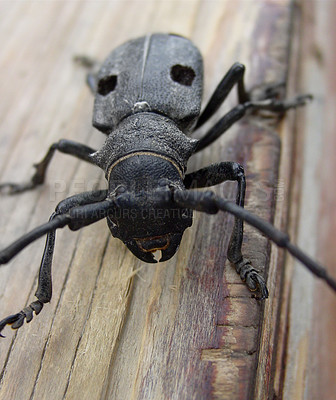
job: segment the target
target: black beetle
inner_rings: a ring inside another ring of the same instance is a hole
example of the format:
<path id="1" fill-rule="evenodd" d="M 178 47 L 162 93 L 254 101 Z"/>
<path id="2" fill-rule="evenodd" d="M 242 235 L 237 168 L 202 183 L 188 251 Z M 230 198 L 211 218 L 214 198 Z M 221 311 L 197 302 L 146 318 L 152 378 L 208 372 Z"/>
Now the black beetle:
<path id="1" fill-rule="evenodd" d="M 7 317 L 0 322 L 0 331 L 9 323 L 15 330 L 33 318 L 33 310 L 37 315 L 51 298 L 51 268 L 56 229 L 67 225 L 71 230 L 76 230 L 106 217 L 112 235 L 122 240 L 135 256 L 146 262 L 156 262 L 153 253 L 158 250 L 162 253 L 161 262 L 170 259 L 178 249 L 184 230 L 192 224 L 192 209 L 212 214 L 222 210 L 235 214 L 235 222 L 228 250 L 228 258 L 250 290 L 259 292 L 261 300 L 267 298 L 268 293 L 264 279 L 242 254 L 243 220 L 257 228 L 279 246 L 284 247 L 315 274 L 324 279 L 336 292 L 336 283 L 323 268 L 290 242 L 287 235 L 280 232 L 267 222 L 244 210 L 245 180 L 243 167 L 236 162 L 221 162 L 186 175 L 187 163 L 190 156 L 212 143 L 234 123 L 245 115 L 247 110 L 268 110 L 282 113 L 288 109 L 304 105 L 311 95 L 299 96 L 289 101 L 280 101 L 270 94 L 275 92 L 269 89 L 261 99 L 252 100 L 244 85 L 244 66 L 238 62 L 233 65 L 219 84 L 204 110 L 200 115 L 203 78 L 202 58 L 197 48 L 187 39 L 174 34 L 153 34 L 127 42 L 116 49 L 108 56 L 97 73 L 89 72 L 87 81 L 95 97 L 93 125 L 108 136 L 102 148 L 97 151 L 87 146 L 68 140 L 62 140 L 52 145 L 43 160 L 35 165 L 36 171 L 31 180 L 25 184 L 5 183 L 0 185 L 0 190 L 13 194 L 34 188 L 44 182 L 46 171 L 56 149 L 103 168 L 108 184 L 108 189 L 88 192 L 70 197 L 60 202 L 48 222 L 25 235 L 0 252 L 0 264 L 5 264 L 31 242 L 47 233 L 46 244 L 40 268 L 36 300 L 18 313 Z M 205 123 L 216 111 L 237 83 L 239 104 L 226 114 L 199 140 L 190 138 L 190 134 Z M 210 191 L 198 191 L 193 189 L 216 185 L 227 180 L 238 181 L 236 205 L 217 197 Z"/>

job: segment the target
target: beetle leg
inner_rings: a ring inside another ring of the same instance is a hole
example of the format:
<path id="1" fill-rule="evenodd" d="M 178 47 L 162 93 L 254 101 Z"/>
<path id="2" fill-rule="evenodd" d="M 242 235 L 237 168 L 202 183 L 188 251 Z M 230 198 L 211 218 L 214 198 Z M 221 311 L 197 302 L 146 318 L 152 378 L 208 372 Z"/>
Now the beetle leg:
<path id="1" fill-rule="evenodd" d="M 193 172 L 186 175 L 183 182 L 187 189 L 194 189 L 207 187 L 214 186 L 229 180 L 232 181 L 242 181 L 244 176 L 244 170 L 242 166 L 238 163 L 234 162 L 220 162 L 222 163 L 211 164 L 211 165 L 201 169 Z M 245 182 L 242 182 L 241 185 L 245 186 Z"/>
<path id="2" fill-rule="evenodd" d="M 90 90 L 93 95 L 96 95 L 97 91 L 97 78 L 96 74 L 89 72 L 86 76 L 86 82 Z"/>
<path id="3" fill-rule="evenodd" d="M 35 295 L 38 299 L 30 304 L 18 313 L 9 316 L 0 321 L 0 333 L 0 337 L 4 337 L 1 332 L 7 324 L 11 325 L 13 329 L 18 329 L 23 325 L 25 318 L 28 323 L 33 319 L 33 310 L 37 316 L 42 309 L 44 304 L 50 301 L 52 292 L 51 277 L 51 267 L 55 238 L 55 230 L 68 224 L 69 219 L 66 215 L 60 216 L 55 213 L 53 213 L 48 223 L 38 228 L 38 232 L 34 230 L 0 252 L 0 263 L 5 264 L 13 257 L 24 247 L 31 242 L 44 234 L 48 232 L 45 249 L 40 267 L 38 288 Z M 47 224 L 47 230 L 43 229 Z"/>
<path id="4" fill-rule="evenodd" d="M 186 175 L 184 182 L 186 188 L 192 187 L 196 188 L 213 186 L 228 180 L 234 181 L 238 181 L 238 187 L 236 199 L 236 204 L 241 207 L 244 207 L 244 203 L 246 184 L 245 176 L 243 167 L 239 164 L 235 162 L 223 162 L 218 164 L 214 164 L 202 169 Z M 268 291 L 264 279 L 245 257 L 243 257 L 241 249 L 243 241 L 243 221 L 240 217 L 235 217 L 234 227 L 231 236 L 228 251 L 228 258 L 230 262 L 234 264 L 237 272 L 241 278 L 247 285 L 249 289 L 254 291 L 258 289 L 263 299 L 268 297 Z"/>
<path id="5" fill-rule="evenodd" d="M 256 101 L 249 101 L 238 105 L 228 112 L 199 140 L 195 152 L 198 152 L 212 143 L 230 128 L 235 122 L 239 120 L 245 115 L 247 110 L 268 110 L 273 112 L 282 113 L 290 109 L 305 105 L 308 101 L 312 99 L 312 95 L 301 95 L 292 99 L 284 101 L 280 101 L 275 99 L 267 99 Z"/>
<path id="6" fill-rule="evenodd" d="M 60 151 L 60 152 L 74 156 L 82 160 L 89 162 L 93 164 L 93 160 L 89 156 L 96 151 L 89 147 L 80 143 L 65 139 L 62 139 L 57 142 L 52 144 L 49 149 L 44 158 L 38 163 L 33 165 L 36 170 L 30 181 L 23 183 L 16 183 L 6 182 L 0 184 L 0 191 L 9 194 L 14 194 L 22 192 L 33 189 L 40 184 L 44 183 L 46 172 L 49 164 L 56 150 Z"/>
<path id="7" fill-rule="evenodd" d="M 52 294 L 51 271 L 51 267 L 55 243 L 56 229 L 48 233 L 39 272 L 39 276 L 38 287 L 35 296 L 44 303 L 49 302 Z M 54 219 L 58 215 L 63 215 L 73 208 L 78 206 L 91 204 L 106 198 L 107 194 L 107 190 L 96 190 L 98 191 L 93 191 L 81 193 L 62 200 L 57 206 L 55 211 L 50 218 L 50 220 Z"/>
<path id="8" fill-rule="evenodd" d="M 218 85 L 205 108 L 201 114 L 197 122 L 195 129 L 199 128 L 202 125 L 214 114 L 225 100 L 235 84 L 237 84 L 238 95 L 238 99 L 240 104 L 244 103 L 250 100 L 249 96 L 245 88 L 244 81 L 245 65 L 238 63 L 233 64 L 232 66 Z"/>
<path id="9" fill-rule="evenodd" d="M 225 100 L 235 84 L 237 84 L 238 98 L 239 104 L 226 114 L 201 138 L 197 147 L 196 152 L 204 148 L 213 142 L 227 130 L 231 127 L 231 125 L 240 119 L 245 115 L 247 109 L 258 110 L 267 110 L 279 113 L 282 113 L 289 109 L 305 105 L 307 101 L 312 99 L 312 95 L 306 95 L 298 96 L 292 99 L 283 101 L 275 99 L 279 92 L 279 88 L 285 85 L 281 83 L 266 85 L 259 89 L 259 95 L 256 99 L 246 90 L 244 82 L 245 66 L 237 62 L 232 66 L 218 85 L 205 108 L 198 119 L 195 130 L 204 124 L 215 113 Z"/>
<path id="10" fill-rule="evenodd" d="M 250 213 L 243 208 L 229 201 L 220 198 L 210 191 L 204 192 L 189 190 L 174 190 L 173 195 L 175 204 L 180 207 L 192 209 L 212 214 L 216 214 L 219 210 L 229 212 L 257 229 L 276 244 L 280 247 L 284 248 L 298 260 L 315 275 L 324 280 L 336 293 L 336 280 L 329 275 L 326 269 L 307 255 L 300 249 L 291 242 L 288 235 L 276 229 L 273 225 L 257 216 Z M 248 268 L 250 271 L 250 282 L 256 286 L 260 291 L 259 280 L 259 276 Z M 236 262 L 241 263 L 241 272 L 244 273 L 245 269 L 244 259 Z M 266 293 L 261 293 L 261 298 L 265 297 Z M 246 282 L 248 278 L 246 275 Z"/>
<path id="11" fill-rule="evenodd" d="M 1 333 L 2 329 L 7 325 L 11 325 L 13 329 L 18 329 L 23 325 L 25 318 L 28 324 L 33 318 L 33 310 L 37 316 L 41 311 L 44 304 L 50 302 L 52 295 L 52 281 L 51 268 L 55 242 L 56 230 L 54 230 L 48 233 L 39 271 L 38 287 L 35 294 L 37 299 L 18 313 L 7 317 L 0 321 L 0 337 L 4 337 Z M 53 220 L 58 213 L 54 212 L 49 221 Z"/>
<path id="12" fill-rule="evenodd" d="M 209 145 L 213 142 L 229 129 L 235 122 L 239 120 L 245 115 L 246 111 L 246 107 L 243 105 L 237 105 L 220 119 L 199 141 L 196 148 L 195 153 L 201 150 Z"/>
<path id="13" fill-rule="evenodd" d="M 78 64 L 85 68 L 89 70 L 89 71 L 86 76 L 86 82 L 90 90 L 93 95 L 96 95 L 97 89 L 97 73 L 100 67 L 100 63 L 96 60 L 84 55 L 78 55 L 74 57 L 74 61 Z"/>
<path id="14" fill-rule="evenodd" d="M 33 319 L 33 310 L 37 316 L 42 309 L 44 304 L 50 302 L 52 295 L 52 275 L 51 271 L 54 248 L 55 243 L 56 229 L 69 225 L 69 228 L 76 230 L 100 219 L 105 217 L 106 206 L 106 202 L 97 200 L 102 200 L 106 198 L 107 190 L 96 190 L 98 191 L 87 192 L 72 196 L 60 202 L 51 216 L 48 223 L 44 224 L 23 236 L 11 245 L 0 251 L 0 264 L 4 264 L 9 261 L 25 247 L 33 241 L 47 233 L 46 242 L 40 266 L 39 273 L 38 286 L 35 295 L 38 298 L 18 313 L 9 316 L 0 321 L 0 337 L 4 337 L 1 333 L 2 329 L 7 325 L 11 325 L 13 329 L 18 329 L 23 325 L 25 318 L 28 323 Z M 90 209 L 90 205 L 97 206 Z M 76 209 L 80 212 L 71 212 Z"/>

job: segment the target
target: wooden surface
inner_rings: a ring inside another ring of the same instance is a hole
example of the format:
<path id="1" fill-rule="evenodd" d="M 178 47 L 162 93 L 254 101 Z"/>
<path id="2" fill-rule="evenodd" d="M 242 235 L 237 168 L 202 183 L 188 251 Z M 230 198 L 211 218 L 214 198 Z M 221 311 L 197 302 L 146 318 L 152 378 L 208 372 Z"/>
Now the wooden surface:
<path id="1" fill-rule="evenodd" d="M 0 399 L 267 399 L 289 393 L 286 399 L 303 397 L 305 390 L 311 391 L 321 383 L 313 381 L 296 383 L 300 376 L 304 376 L 310 359 L 307 352 L 300 362 L 287 358 L 287 317 L 290 316 L 289 344 L 293 356 L 303 346 L 290 339 L 297 320 L 304 319 L 284 311 L 296 309 L 294 300 L 280 302 L 282 292 L 285 300 L 289 299 L 291 270 L 285 275 L 285 288 L 281 290 L 283 254 L 252 229 L 246 226 L 244 251 L 259 269 L 266 270 L 270 260 L 269 278 L 270 299 L 263 305 L 254 300 L 225 258 L 233 218 L 222 213 L 216 216 L 196 215 L 193 227 L 185 233 L 179 252 L 171 261 L 153 266 L 142 263 L 130 254 L 119 240 L 111 238 L 104 220 L 75 234 L 66 229 L 58 233 L 53 267 L 53 299 L 29 325 L 27 324 L 16 333 L 7 327 L 1 343 L 0 362 L 2 367 Z M 290 0 L 145 2 L 0 2 L 0 181 L 22 181 L 31 175 L 30 166 L 41 158 L 51 143 L 61 138 L 73 139 L 98 149 L 105 137 L 91 128 L 92 98 L 84 82 L 85 72 L 71 61 L 75 54 L 86 54 L 102 60 L 111 49 L 129 39 L 152 31 L 175 32 L 191 38 L 205 55 L 205 101 L 224 74 L 237 59 L 247 65 L 248 86 L 285 79 L 288 64 L 288 44 L 294 38 L 290 36 Z M 274 119 L 262 121 L 257 116 L 232 128 L 224 137 L 190 161 L 190 171 L 225 159 L 243 163 L 248 179 L 246 208 L 269 220 L 274 219 L 278 227 L 286 228 L 294 154 L 293 113 L 274 130 Z M 13 197 L 0 196 L 0 249 L 28 230 L 46 221 L 58 202 L 68 195 L 91 189 L 96 185 L 106 187 L 100 171 L 66 155 L 57 154 L 48 172 L 48 183 L 37 190 Z M 33 299 L 44 241 L 43 238 L 27 248 L 7 266 L 0 268 L 1 318 L 19 310 Z M 216 188 L 216 193 L 234 199 L 235 184 L 224 184 Z M 219 116 L 236 103 L 235 95 L 220 109 Z M 300 385 L 302 397 L 290 397 L 294 386 Z M 326 233 L 322 233 L 319 246 L 326 249 Z M 292 231 L 295 232 L 295 213 L 292 213 Z M 316 325 L 320 312 L 310 318 Z M 321 284 L 319 297 L 328 290 Z M 299 196 L 300 188 L 295 186 L 294 195 Z M 335 263 L 330 255 L 323 261 Z M 306 297 L 299 304 L 310 304 Z M 328 315 L 324 322 L 326 328 L 329 323 Z M 297 167 L 296 177 L 303 172 Z M 298 376 L 296 365 L 302 367 Z"/>
<path id="2" fill-rule="evenodd" d="M 319 259 L 328 269 L 332 275 L 336 277 L 336 254 L 334 244 L 336 229 L 336 192 L 334 183 L 336 138 L 335 133 L 336 125 L 335 112 L 336 90 L 335 60 L 336 16 L 336 3 L 332 1 L 306 1 L 302 3 L 301 52 L 301 62 L 299 72 L 302 87 L 314 94 L 315 98 L 305 117 L 298 120 L 298 139 L 296 147 L 297 166 L 296 175 L 301 177 L 302 184 L 300 191 L 296 190 L 299 206 L 298 210 L 297 243 L 311 255 Z M 304 399 L 312 400 L 317 398 L 331 400 L 335 398 L 336 388 L 335 372 L 336 368 L 336 297 L 333 293 L 298 265 L 294 264 L 290 297 L 288 308 L 286 360 L 284 373 L 283 398 Z"/>

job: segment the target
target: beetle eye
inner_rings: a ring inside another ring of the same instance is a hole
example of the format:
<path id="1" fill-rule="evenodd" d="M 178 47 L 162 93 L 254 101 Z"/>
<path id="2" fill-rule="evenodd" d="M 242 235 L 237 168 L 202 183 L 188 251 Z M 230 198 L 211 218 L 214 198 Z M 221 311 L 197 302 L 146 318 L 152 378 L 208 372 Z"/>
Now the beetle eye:
<path id="1" fill-rule="evenodd" d="M 98 94 L 105 96 L 112 92 L 115 88 L 117 84 L 117 76 L 115 75 L 110 75 L 99 80 L 97 90 Z"/>
<path id="2" fill-rule="evenodd" d="M 172 80 L 176 82 L 185 86 L 191 86 L 192 83 L 196 75 L 194 71 L 191 67 L 179 65 L 178 64 L 171 67 L 170 74 Z"/>
<path id="3" fill-rule="evenodd" d="M 115 190 L 116 194 L 118 195 L 126 192 L 126 187 L 123 185 L 119 185 Z"/>

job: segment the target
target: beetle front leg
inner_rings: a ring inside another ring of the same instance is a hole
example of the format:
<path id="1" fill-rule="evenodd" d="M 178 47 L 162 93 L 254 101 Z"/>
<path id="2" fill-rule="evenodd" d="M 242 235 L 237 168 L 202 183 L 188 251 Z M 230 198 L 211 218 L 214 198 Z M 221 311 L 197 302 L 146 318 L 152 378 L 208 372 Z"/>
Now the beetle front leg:
<path id="1" fill-rule="evenodd" d="M 45 180 L 46 173 L 48 166 L 51 161 L 56 149 L 62 153 L 68 154 L 76 157 L 81 160 L 89 162 L 93 164 L 90 154 L 94 153 L 95 150 L 87 146 L 80 143 L 65 139 L 62 139 L 57 142 L 52 144 L 49 149 L 44 158 L 38 163 L 34 164 L 35 172 L 30 181 L 23 183 L 15 183 L 7 182 L 0 184 L 0 193 L 3 192 L 9 194 L 14 194 L 23 192 L 29 190 L 33 189 L 39 185 L 43 184 Z"/>
<path id="2" fill-rule="evenodd" d="M 0 333 L 0 337 L 4 337 L 1 332 L 6 325 L 11 325 L 13 329 L 18 329 L 23 325 L 25 318 L 28 324 L 33 318 L 33 312 L 37 315 L 40 313 L 45 303 L 50 302 L 52 295 L 52 283 L 51 268 L 55 242 L 56 231 L 54 230 L 47 234 L 45 247 L 40 267 L 38 285 L 35 295 L 37 299 L 24 308 L 18 313 L 9 316 L 0 321 Z M 57 214 L 54 211 L 49 221 L 53 220 Z"/>
<path id="3" fill-rule="evenodd" d="M 186 175 L 184 182 L 186 188 L 194 188 L 207 187 L 219 184 L 225 181 L 237 181 L 238 187 L 236 198 L 236 204 L 240 207 L 244 207 L 246 184 L 245 176 L 243 167 L 239 164 L 235 162 L 223 162 L 218 164 L 214 164 L 202 169 Z M 230 262 L 234 264 L 237 272 L 252 292 L 258 290 L 262 299 L 268 298 L 268 291 L 264 279 L 252 265 L 250 261 L 244 257 L 242 253 L 243 233 L 243 220 L 236 216 L 233 229 L 230 240 L 228 250 L 228 258 Z"/>
<path id="4" fill-rule="evenodd" d="M 1 332 L 6 325 L 11 325 L 13 329 L 19 329 L 23 324 L 25 319 L 28 324 L 33 318 L 33 312 L 37 315 L 40 313 L 45 303 L 50 302 L 52 295 L 52 274 L 51 269 L 55 243 L 56 229 L 68 225 L 73 224 L 73 229 L 78 229 L 82 226 L 87 225 L 87 221 L 91 222 L 88 212 L 88 219 L 85 221 L 85 212 L 81 214 L 84 216 L 77 220 L 72 218 L 67 214 L 76 207 L 85 206 L 104 200 L 107 194 L 107 190 L 96 190 L 98 191 L 87 192 L 72 196 L 60 202 L 56 208 L 56 210 L 51 216 L 48 223 L 36 229 L 30 233 L 24 236 L 25 240 L 19 240 L 0 252 L 0 264 L 5 264 L 27 245 L 37 238 L 47 233 L 46 242 L 40 266 L 39 273 L 38 286 L 35 295 L 37 299 L 24 308 L 18 313 L 9 316 L 0 321 L 0 333 L 0 337 L 4 337 Z"/>

